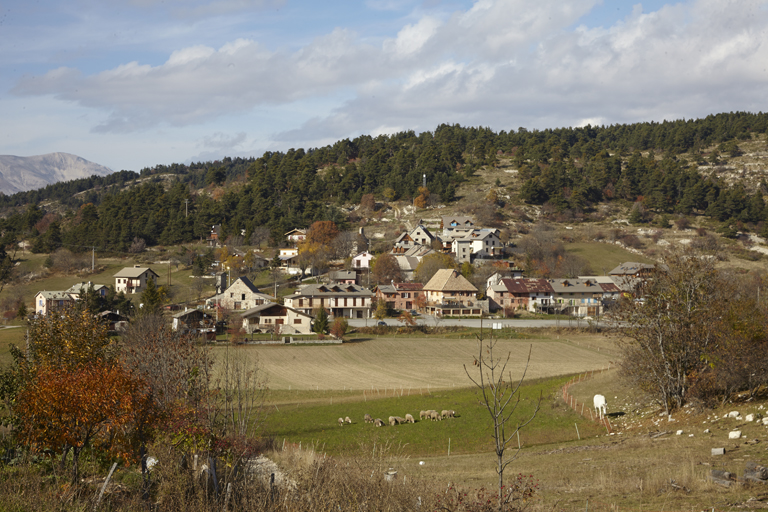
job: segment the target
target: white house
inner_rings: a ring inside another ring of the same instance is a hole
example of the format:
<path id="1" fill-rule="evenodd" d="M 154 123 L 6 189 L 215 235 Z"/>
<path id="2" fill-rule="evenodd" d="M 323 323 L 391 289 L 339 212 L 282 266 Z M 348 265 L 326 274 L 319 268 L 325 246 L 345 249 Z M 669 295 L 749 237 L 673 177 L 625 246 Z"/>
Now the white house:
<path id="1" fill-rule="evenodd" d="M 114 275 L 116 281 L 115 286 L 115 290 L 117 293 L 121 292 L 133 294 L 143 292 L 146 286 L 148 280 L 152 279 L 155 283 L 159 276 L 151 268 L 141 267 L 137 265 L 133 267 L 128 267 L 123 269 Z"/>
<path id="2" fill-rule="evenodd" d="M 59 310 L 75 302 L 76 298 L 66 291 L 40 291 L 35 296 L 35 314 L 40 315 L 45 315 L 53 311 Z"/>
<path id="3" fill-rule="evenodd" d="M 330 285 L 312 284 L 303 287 L 295 293 L 285 297 L 285 305 L 296 309 L 306 314 L 311 315 L 315 309 L 322 307 L 328 311 L 329 316 L 349 318 L 366 318 L 370 317 L 373 294 L 370 290 L 354 284 L 334 284 Z"/>
<path id="4" fill-rule="evenodd" d="M 473 229 L 463 234 L 463 236 L 458 238 L 454 238 L 451 243 L 451 252 L 455 255 L 455 259 L 460 262 L 470 262 L 477 258 L 487 259 L 501 257 L 503 248 L 499 236 L 499 230 L 495 229 Z"/>
<path id="5" fill-rule="evenodd" d="M 223 292 L 212 297 L 206 300 L 206 306 L 211 307 L 218 306 L 226 309 L 237 310 L 246 310 L 263 304 L 269 302 L 274 302 L 274 297 L 261 292 L 248 278 L 243 276 L 237 279 L 227 288 Z"/>
<path id="6" fill-rule="evenodd" d="M 353 257 L 352 262 L 352 267 L 355 269 L 369 269 L 372 260 L 374 256 L 368 251 L 363 251 Z"/>
<path id="7" fill-rule="evenodd" d="M 258 331 L 268 331 L 280 334 L 312 334 L 312 316 L 296 309 L 283 305 L 275 303 L 266 303 L 250 309 L 242 313 L 243 327 L 246 333 L 251 334 Z"/>

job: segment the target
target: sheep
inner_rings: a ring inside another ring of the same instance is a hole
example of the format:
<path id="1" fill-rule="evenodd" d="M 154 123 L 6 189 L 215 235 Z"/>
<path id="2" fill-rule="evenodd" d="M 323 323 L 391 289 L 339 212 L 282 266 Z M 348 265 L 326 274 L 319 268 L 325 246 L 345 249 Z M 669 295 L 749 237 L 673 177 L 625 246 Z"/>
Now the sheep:
<path id="1" fill-rule="evenodd" d="M 344 419 L 340 417 L 339 419 L 338 417 L 338 422 L 339 426 L 343 426 L 344 424 Z"/>
<path id="2" fill-rule="evenodd" d="M 441 421 L 442 419 L 441 415 L 436 411 L 432 410 L 434 411 L 430 411 L 430 417 L 432 421 Z"/>
<path id="3" fill-rule="evenodd" d="M 405 419 L 402 417 L 396 416 L 395 418 L 397 422 L 397 424 L 402 424 L 406 423 L 406 419 Z"/>
<path id="4" fill-rule="evenodd" d="M 368 415 L 367 412 L 364 416 L 364 422 L 367 423 L 371 423 L 373 422 L 373 418 L 372 418 L 369 413 Z"/>
<path id="5" fill-rule="evenodd" d="M 394 426 L 397 425 L 397 419 L 393 416 L 389 416 L 388 421 L 390 426 Z"/>
<path id="6" fill-rule="evenodd" d="M 380 427 L 384 426 L 384 423 L 382 419 L 378 418 L 376 418 L 373 422 L 375 427 Z"/>
<path id="7" fill-rule="evenodd" d="M 607 403 L 604 395 L 596 394 L 593 399 L 593 403 L 595 410 L 596 415 L 598 415 L 601 420 L 606 415 L 607 409 Z"/>
<path id="8" fill-rule="evenodd" d="M 441 418 L 445 419 L 446 417 L 447 419 L 449 410 L 442 410 L 440 414 Z"/>
<path id="9" fill-rule="evenodd" d="M 422 410 L 421 410 L 419 416 L 420 416 L 420 420 L 423 420 L 428 417 L 428 411 Z"/>
<path id="10" fill-rule="evenodd" d="M 348 416 L 344 418 L 344 422 L 350 424 L 353 422 L 351 420 Z"/>
<path id="11" fill-rule="evenodd" d="M 410 423 L 415 423 L 415 421 L 414 417 L 410 414 L 406 414 L 405 417 L 405 422 Z"/>
<path id="12" fill-rule="evenodd" d="M 455 417 L 455 411 L 453 410 L 445 410 L 441 412 L 443 417 L 444 418 L 448 417 L 451 418 Z"/>

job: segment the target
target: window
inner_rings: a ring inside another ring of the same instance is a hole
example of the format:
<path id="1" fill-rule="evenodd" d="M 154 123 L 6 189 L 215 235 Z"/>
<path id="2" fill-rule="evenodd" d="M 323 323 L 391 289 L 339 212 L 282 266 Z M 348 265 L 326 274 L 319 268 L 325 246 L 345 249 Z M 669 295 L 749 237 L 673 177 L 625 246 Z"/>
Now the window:
<path id="1" fill-rule="evenodd" d="M 296 324 L 301 324 L 302 322 L 301 318 L 297 318 L 295 319 L 294 319 L 293 323 Z"/>
<path id="2" fill-rule="evenodd" d="M 246 295 L 244 294 L 245 293 L 241 294 L 241 300 L 245 300 L 246 299 Z"/>

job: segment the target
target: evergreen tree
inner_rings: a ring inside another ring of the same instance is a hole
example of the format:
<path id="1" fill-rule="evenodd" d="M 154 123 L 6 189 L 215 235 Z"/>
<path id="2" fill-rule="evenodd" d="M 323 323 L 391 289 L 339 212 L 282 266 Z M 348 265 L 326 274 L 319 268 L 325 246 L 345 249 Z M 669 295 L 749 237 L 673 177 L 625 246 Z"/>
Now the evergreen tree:
<path id="1" fill-rule="evenodd" d="M 313 327 L 314 332 L 320 335 L 327 333 L 329 325 L 329 321 L 327 312 L 324 307 L 320 307 L 317 311 L 315 315 L 315 319 Z"/>

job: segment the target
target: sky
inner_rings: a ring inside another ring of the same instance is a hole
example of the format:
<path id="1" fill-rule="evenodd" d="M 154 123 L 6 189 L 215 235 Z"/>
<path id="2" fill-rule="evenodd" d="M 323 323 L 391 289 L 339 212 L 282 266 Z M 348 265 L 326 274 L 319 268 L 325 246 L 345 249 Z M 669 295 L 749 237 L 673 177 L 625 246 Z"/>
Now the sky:
<path id="1" fill-rule="evenodd" d="M 0 154 L 26 156 L 66 151 L 115 170 L 140 170 L 154 165 L 215 160 L 228 156 L 260 156 L 266 151 L 319 147 L 355 136 L 432 131 L 442 123 L 489 127 L 497 131 L 701 118 L 713 113 L 737 111 L 759 112 L 768 110 L 768 0 L 708 0 L 627 2 L 620 0 L 339 0 L 328 2 L 289 0 L 0 0 Z"/>

